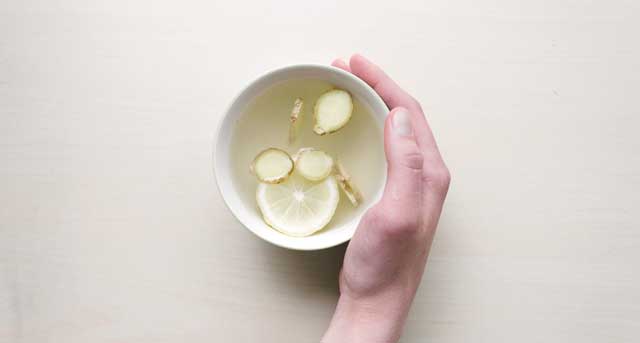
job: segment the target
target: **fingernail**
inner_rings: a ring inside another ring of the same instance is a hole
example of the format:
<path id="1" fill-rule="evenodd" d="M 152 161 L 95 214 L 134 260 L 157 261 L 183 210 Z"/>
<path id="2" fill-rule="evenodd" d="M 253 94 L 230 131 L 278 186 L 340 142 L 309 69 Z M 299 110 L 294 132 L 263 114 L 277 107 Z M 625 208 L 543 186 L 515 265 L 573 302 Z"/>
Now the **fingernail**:
<path id="1" fill-rule="evenodd" d="M 413 134 L 412 125 L 411 121 L 410 114 L 406 109 L 400 107 L 394 114 L 392 120 L 393 128 L 395 133 L 401 136 L 410 136 Z"/>

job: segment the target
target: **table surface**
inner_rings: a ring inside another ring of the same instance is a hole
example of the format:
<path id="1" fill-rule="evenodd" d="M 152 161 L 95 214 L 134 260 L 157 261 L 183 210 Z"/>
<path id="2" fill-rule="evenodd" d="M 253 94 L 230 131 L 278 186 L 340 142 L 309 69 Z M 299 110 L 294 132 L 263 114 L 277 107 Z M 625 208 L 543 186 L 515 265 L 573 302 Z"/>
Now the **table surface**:
<path id="1" fill-rule="evenodd" d="M 409 317 L 402 342 L 631 342 L 640 339 L 640 134 L 640 43 L 639 1 L 544 0 L 540 1 L 475 0 L 395 1 L 379 6 L 370 1 L 339 2 L 335 0 L 310 3 L 294 1 L 27 1 L 11 0 L 0 3 L 0 342 L 318 342 L 330 318 L 337 296 L 336 278 L 345 247 L 309 253 L 287 251 L 262 242 L 238 224 L 225 207 L 216 188 L 211 161 L 214 128 L 233 96 L 250 80 L 268 69 L 295 63 L 328 63 L 335 57 L 361 51 L 380 64 L 423 103 L 454 179 L 424 279 Z"/>

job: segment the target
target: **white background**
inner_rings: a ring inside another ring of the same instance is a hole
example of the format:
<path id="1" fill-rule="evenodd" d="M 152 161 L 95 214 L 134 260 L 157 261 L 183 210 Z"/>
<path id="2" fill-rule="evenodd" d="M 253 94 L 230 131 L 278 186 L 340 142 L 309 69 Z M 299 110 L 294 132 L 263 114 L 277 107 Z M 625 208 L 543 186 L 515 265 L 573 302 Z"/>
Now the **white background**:
<path id="1" fill-rule="evenodd" d="M 0 342 L 318 342 L 330 318 L 337 296 L 336 277 L 345 247 L 313 253 L 291 252 L 265 244 L 239 225 L 225 207 L 216 188 L 211 168 L 211 149 L 215 125 L 233 96 L 250 80 L 268 69 L 295 63 L 328 63 L 335 57 L 361 51 L 382 66 L 423 103 L 453 176 L 453 183 L 422 286 L 415 301 L 402 342 L 630 342 L 640 340 L 640 136 L 640 3 L 638 1 L 553 0 L 315 1 L 80 1 L 39 1 L 3 0 L 0 4 Z"/>

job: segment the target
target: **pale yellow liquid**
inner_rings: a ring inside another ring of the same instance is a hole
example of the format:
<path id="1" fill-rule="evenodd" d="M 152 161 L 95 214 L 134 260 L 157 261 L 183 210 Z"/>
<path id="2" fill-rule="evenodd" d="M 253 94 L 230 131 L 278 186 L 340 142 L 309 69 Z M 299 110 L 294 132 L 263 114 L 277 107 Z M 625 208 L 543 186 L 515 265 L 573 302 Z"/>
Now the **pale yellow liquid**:
<path id="1" fill-rule="evenodd" d="M 255 194 L 258 181 L 249 171 L 249 166 L 257 154 L 266 148 L 275 147 L 286 151 L 292 155 L 302 147 L 311 147 L 323 150 L 341 161 L 364 196 L 364 202 L 356 210 L 342 192 L 336 215 L 324 230 L 330 230 L 332 226 L 340 225 L 372 204 L 372 198 L 381 187 L 384 181 L 385 163 L 382 126 L 375 119 L 368 108 L 354 99 L 354 110 L 351 118 L 347 125 L 335 133 L 319 136 L 313 132 L 313 106 L 320 95 L 335 87 L 323 81 L 308 79 L 301 79 L 282 82 L 270 88 L 251 102 L 235 125 L 231 141 L 231 152 L 234 183 L 242 200 L 246 203 L 254 204 L 255 211 L 259 213 L 255 198 Z M 303 117 L 295 143 L 288 145 L 289 126 L 289 117 L 296 97 L 304 98 Z"/>

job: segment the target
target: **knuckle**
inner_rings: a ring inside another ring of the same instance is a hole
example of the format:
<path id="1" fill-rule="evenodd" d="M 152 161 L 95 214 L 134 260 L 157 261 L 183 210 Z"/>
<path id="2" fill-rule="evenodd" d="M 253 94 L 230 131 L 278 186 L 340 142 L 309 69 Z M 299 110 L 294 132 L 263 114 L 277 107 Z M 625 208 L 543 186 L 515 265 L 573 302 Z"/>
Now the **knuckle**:
<path id="1" fill-rule="evenodd" d="M 366 216 L 364 217 L 365 223 L 370 229 L 377 232 L 381 238 L 386 239 L 406 238 L 415 235 L 419 230 L 419 219 L 417 213 L 405 213 L 400 211 L 386 210 L 381 206 L 376 206 L 367 212 Z"/>
<path id="2" fill-rule="evenodd" d="M 375 227 L 384 226 L 386 221 L 384 214 L 384 212 L 378 204 L 367 211 L 363 219 L 363 224 L 368 227 Z"/>
<path id="3" fill-rule="evenodd" d="M 409 152 L 405 154 L 401 160 L 402 160 L 402 165 L 411 169 L 419 170 L 423 169 L 424 162 L 424 158 L 422 154 L 421 153 L 417 151 L 412 151 L 414 152 Z"/>
<path id="4" fill-rule="evenodd" d="M 450 184 L 451 180 L 451 174 L 448 168 L 447 167 L 443 167 L 440 171 L 438 175 L 438 179 L 439 183 L 448 188 Z"/>
<path id="5" fill-rule="evenodd" d="M 389 220 L 387 225 L 383 229 L 382 231 L 385 237 L 390 238 L 405 238 L 410 237 L 414 235 L 418 232 L 419 226 L 416 213 L 408 216 L 404 216 L 392 215 Z"/>
<path id="6" fill-rule="evenodd" d="M 434 169 L 429 171 L 426 176 L 427 178 L 427 182 L 434 188 L 445 192 L 449 189 L 451 181 L 451 174 L 447 167 L 443 165 L 443 166 Z"/>

